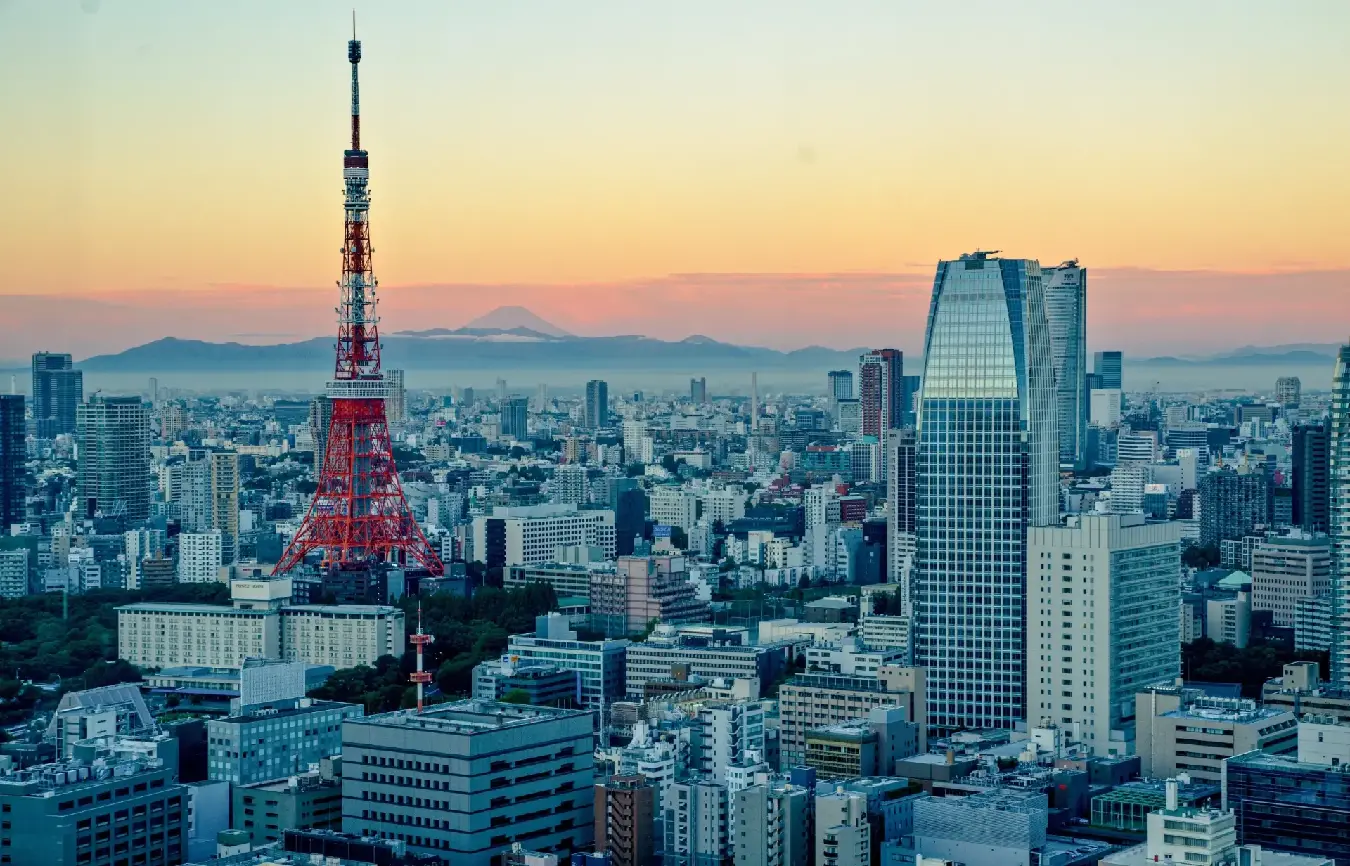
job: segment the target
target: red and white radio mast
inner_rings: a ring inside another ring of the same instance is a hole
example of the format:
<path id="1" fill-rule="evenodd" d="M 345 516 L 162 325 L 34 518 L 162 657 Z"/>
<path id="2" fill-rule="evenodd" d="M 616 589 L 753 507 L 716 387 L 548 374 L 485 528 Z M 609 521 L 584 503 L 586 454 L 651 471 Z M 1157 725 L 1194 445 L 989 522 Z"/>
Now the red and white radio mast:
<path id="1" fill-rule="evenodd" d="M 419 601 L 418 610 L 418 625 L 417 632 L 407 638 L 416 646 L 417 660 L 417 666 L 415 671 L 410 674 L 410 681 L 417 684 L 417 710 L 419 714 L 423 711 L 424 703 L 424 687 L 433 680 L 431 672 L 424 670 L 424 647 L 434 640 L 433 636 L 424 633 L 422 628 L 421 605 Z"/>
<path id="2" fill-rule="evenodd" d="M 344 153 L 345 208 L 345 234 L 334 379 L 327 384 L 327 396 L 332 400 L 332 417 L 316 493 L 304 522 L 272 573 L 286 573 L 315 550 L 322 550 L 324 566 L 361 567 L 382 562 L 419 566 L 437 575 L 444 573 L 442 564 L 409 511 L 393 459 L 385 405 L 388 389 L 381 371 L 375 277 L 372 270 L 369 228 L 368 153 L 360 147 L 358 68 L 362 44 L 354 38 L 347 45 L 352 72 L 351 148 Z"/>

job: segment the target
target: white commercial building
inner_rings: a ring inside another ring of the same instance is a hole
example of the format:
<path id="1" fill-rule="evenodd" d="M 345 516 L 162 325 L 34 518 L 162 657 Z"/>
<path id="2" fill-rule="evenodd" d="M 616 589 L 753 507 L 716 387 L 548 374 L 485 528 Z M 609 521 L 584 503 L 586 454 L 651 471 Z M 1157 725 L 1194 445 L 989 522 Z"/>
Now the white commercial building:
<path id="1" fill-rule="evenodd" d="M 1108 428 L 1118 426 L 1121 419 L 1121 412 L 1122 392 L 1118 389 L 1093 389 L 1090 393 L 1089 403 L 1090 407 L 1090 424 L 1097 427 Z"/>
<path id="2" fill-rule="evenodd" d="M 1295 532 L 1288 536 L 1268 538 L 1253 549 L 1251 560 L 1252 594 L 1251 603 L 1253 611 L 1271 611 L 1275 627 L 1295 627 L 1298 602 L 1303 599 L 1327 598 L 1331 593 L 1331 551 L 1329 538 L 1324 535 Z"/>
<path id="3" fill-rule="evenodd" d="M 520 507 L 496 507 L 490 516 L 475 516 L 472 526 L 473 554 L 476 560 L 493 567 L 547 563 L 553 561 L 559 546 L 591 545 L 600 547 L 608 559 L 616 555 L 614 513 L 610 510 L 578 510 L 574 504 L 555 504 Z"/>
<path id="4" fill-rule="evenodd" d="M 649 516 L 653 524 L 675 526 L 687 531 L 695 525 L 697 518 L 698 496 L 692 491 L 677 487 L 664 486 L 653 489 L 649 495 Z"/>
<path id="5" fill-rule="evenodd" d="M 218 531 L 183 533 L 179 534 L 179 550 L 178 579 L 180 583 L 210 583 L 218 581 L 220 568 L 222 564 L 222 534 Z"/>
<path id="6" fill-rule="evenodd" d="M 1134 694 L 1150 684 L 1175 679 L 1180 673 L 1179 575 L 1180 571 L 1180 530 L 1176 523 L 1145 523 L 1143 515 L 1086 515 L 1069 518 L 1068 525 L 1028 528 L 1028 662 L 1027 669 L 1028 721 L 1077 728 L 1079 739 L 1099 755 L 1132 755 L 1134 733 L 1127 717 Z"/>
<path id="7" fill-rule="evenodd" d="M 584 505 L 588 500 L 587 470 L 582 466 L 576 465 L 561 465 L 556 468 L 550 484 L 551 497 L 555 502 L 576 505 Z"/>
<path id="8" fill-rule="evenodd" d="M 711 524 L 719 520 L 725 524 L 743 518 L 745 514 L 746 495 L 738 489 L 722 489 L 708 492 L 703 495 L 701 499 L 703 511 L 701 517 Z"/>
<path id="9" fill-rule="evenodd" d="M 871 828 L 868 818 L 866 795 L 838 790 L 834 793 L 817 796 L 815 802 L 816 821 L 815 862 L 818 866 L 868 866 L 871 862 Z"/>
<path id="10" fill-rule="evenodd" d="M 246 658 L 282 659 L 341 668 L 373 664 L 383 655 L 401 656 L 406 646 L 404 613 L 393 606 L 290 605 L 291 581 L 287 579 L 268 580 L 235 580 L 231 587 L 233 606 L 172 603 L 139 603 L 118 607 L 119 658 L 141 667 L 193 667 L 240 668 Z"/>
<path id="11" fill-rule="evenodd" d="M 869 615 L 862 616 L 860 623 L 860 635 L 863 645 L 870 650 L 879 651 L 892 650 L 901 652 L 905 660 L 901 664 L 907 667 L 910 663 L 912 620 L 908 615 Z"/>

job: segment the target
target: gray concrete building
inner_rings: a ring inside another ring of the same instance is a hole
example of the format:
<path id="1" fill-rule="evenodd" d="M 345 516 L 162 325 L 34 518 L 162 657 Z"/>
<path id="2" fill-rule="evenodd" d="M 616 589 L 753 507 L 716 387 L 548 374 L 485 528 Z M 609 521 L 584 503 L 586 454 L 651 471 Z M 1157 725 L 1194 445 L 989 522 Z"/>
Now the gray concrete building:
<path id="1" fill-rule="evenodd" d="M 228 781 L 238 786 L 282 778 L 308 771 L 311 764 L 317 765 L 324 758 L 342 754 L 342 725 L 344 720 L 361 717 L 365 711 L 358 705 L 304 698 L 276 705 L 252 707 L 236 715 L 207 721 L 209 779 Z"/>
<path id="2" fill-rule="evenodd" d="M 280 841 L 285 830 L 327 830 L 340 831 L 342 822 L 342 793 L 339 760 L 325 758 L 321 761 L 320 770 L 261 783 L 233 786 L 231 794 L 232 828 L 248 833 L 251 845 L 257 846 Z"/>
<path id="3" fill-rule="evenodd" d="M 98 746 L 91 741 L 79 746 L 72 760 L 0 774 L 0 862 L 6 866 L 113 866 L 124 863 L 140 866 L 176 866 L 186 859 L 187 828 L 186 789 L 176 782 L 177 766 L 137 748 L 123 750 L 117 740 L 110 746 Z"/>
<path id="4" fill-rule="evenodd" d="M 531 850 L 550 852 L 589 851 L 594 839 L 594 800 L 593 713 L 585 711 L 525 706 L 472 699 L 433 706 L 422 713 L 400 711 L 347 720 L 343 727 L 343 832 L 403 841 L 410 851 L 452 859 L 456 866 L 495 866 L 516 842 Z"/>

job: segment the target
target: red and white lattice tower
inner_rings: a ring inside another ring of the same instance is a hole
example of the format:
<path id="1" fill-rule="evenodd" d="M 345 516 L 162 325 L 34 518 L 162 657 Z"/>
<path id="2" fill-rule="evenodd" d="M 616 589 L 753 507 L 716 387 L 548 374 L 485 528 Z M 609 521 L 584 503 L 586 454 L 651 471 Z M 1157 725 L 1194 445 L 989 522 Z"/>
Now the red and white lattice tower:
<path id="1" fill-rule="evenodd" d="M 432 680 L 432 674 L 424 669 L 424 647 L 433 641 L 433 636 L 424 633 L 422 628 L 421 609 L 420 602 L 418 608 L 418 625 L 417 632 L 407 638 L 416 646 L 417 662 L 416 670 L 410 674 L 410 680 L 417 685 L 417 712 L 422 713 L 424 704 L 424 686 Z"/>
<path id="2" fill-rule="evenodd" d="M 393 458 L 385 406 L 388 388 L 381 370 L 375 278 L 372 271 L 369 228 L 368 153 L 360 147 L 358 67 L 362 45 L 354 37 L 347 48 L 352 71 L 351 148 L 344 153 L 345 233 L 334 378 L 325 389 L 332 402 L 332 416 L 316 493 L 306 518 L 272 573 L 284 573 L 302 562 L 309 553 L 322 550 L 324 567 L 363 567 L 383 562 L 423 568 L 440 575 L 444 566 L 408 510 Z"/>

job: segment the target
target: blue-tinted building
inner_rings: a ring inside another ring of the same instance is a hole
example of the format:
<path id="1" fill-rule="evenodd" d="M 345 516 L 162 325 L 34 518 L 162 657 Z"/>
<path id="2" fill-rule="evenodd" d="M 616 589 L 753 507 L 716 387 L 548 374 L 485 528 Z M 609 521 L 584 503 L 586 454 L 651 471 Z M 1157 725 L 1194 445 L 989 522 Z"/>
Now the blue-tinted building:
<path id="1" fill-rule="evenodd" d="M 1350 344 L 1340 347 L 1334 373 L 1329 418 L 1330 433 L 1329 526 L 1332 545 L 1333 569 L 1333 611 L 1331 669 L 1333 683 L 1343 688 L 1350 685 Z"/>
<path id="2" fill-rule="evenodd" d="M 928 319 L 923 380 L 917 427 L 916 506 L 917 551 L 913 588 L 915 611 L 915 663 L 927 669 L 929 725 L 944 732 L 962 728 L 1009 728 L 1025 717 L 1026 627 L 1026 538 L 1028 525 L 1051 525 L 1058 519 L 1058 444 L 1052 357 L 1039 264 L 1035 260 L 1001 259 L 976 252 L 938 265 Z"/>
<path id="3" fill-rule="evenodd" d="M 1119 351 L 1099 351 L 1094 354 L 1094 373 L 1098 378 L 1096 387 L 1102 389 L 1123 389 L 1123 353 Z"/>
<path id="4" fill-rule="evenodd" d="M 1224 765 L 1224 806 L 1235 813 L 1238 845 L 1256 844 L 1269 849 L 1333 858 L 1339 866 L 1350 866 L 1350 775 L 1341 767 L 1301 762 L 1290 756 L 1254 751 L 1228 759 Z"/>

